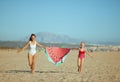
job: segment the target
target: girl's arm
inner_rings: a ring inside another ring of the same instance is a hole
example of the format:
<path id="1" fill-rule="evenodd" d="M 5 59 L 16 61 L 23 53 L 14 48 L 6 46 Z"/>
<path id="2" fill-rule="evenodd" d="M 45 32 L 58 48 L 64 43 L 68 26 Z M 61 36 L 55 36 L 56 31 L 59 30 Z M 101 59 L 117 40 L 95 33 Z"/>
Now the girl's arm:
<path id="1" fill-rule="evenodd" d="M 93 58 L 93 57 L 87 49 L 85 49 L 85 51 L 89 56 Z"/>
<path id="2" fill-rule="evenodd" d="M 31 43 L 28 41 L 22 49 L 18 50 L 18 53 L 25 50 L 29 45 Z"/>
<path id="3" fill-rule="evenodd" d="M 37 46 L 44 48 L 45 48 L 47 47 L 43 45 L 37 42 L 36 41 Z"/>

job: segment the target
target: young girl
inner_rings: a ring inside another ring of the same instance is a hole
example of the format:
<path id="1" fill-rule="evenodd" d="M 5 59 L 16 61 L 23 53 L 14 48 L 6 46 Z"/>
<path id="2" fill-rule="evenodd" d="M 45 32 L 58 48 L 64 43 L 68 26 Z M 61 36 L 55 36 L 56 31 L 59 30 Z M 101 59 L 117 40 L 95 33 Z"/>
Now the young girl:
<path id="1" fill-rule="evenodd" d="M 77 63 L 78 67 L 78 72 L 81 73 L 83 64 L 84 63 L 85 53 L 92 57 L 92 54 L 91 56 L 89 52 L 85 47 L 85 43 L 83 42 L 80 43 L 80 48 L 77 48 L 79 51 Z"/>
<path id="2" fill-rule="evenodd" d="M 37 46 L 41 47 L 46 48 L 46 47 L 42 45 L 35 40 L 36 36 L 35 34 L 31 34 L 29 41 L 28 41 L 24 47 L 20 50 L 17 52 L 20 52 L 24 50 L 29 46 L 30 46 L 30 48 L 28 54 L 28 60 L 31 71 L 31 73 L 34 73 L 35 66 L 36 56 L 37 55 L 36 52 L 36 46 Z"/>

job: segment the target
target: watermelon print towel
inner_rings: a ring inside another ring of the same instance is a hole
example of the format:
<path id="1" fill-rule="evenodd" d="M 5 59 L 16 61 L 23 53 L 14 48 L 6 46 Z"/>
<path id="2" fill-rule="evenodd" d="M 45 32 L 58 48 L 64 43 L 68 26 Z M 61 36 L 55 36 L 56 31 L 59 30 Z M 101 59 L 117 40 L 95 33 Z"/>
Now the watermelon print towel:
<path id="1" fill-rule="evenodd" d="M 53 47 L 47 47 L 46 49 L 46 53 L 45 51 L 47 57 L 50 62 L 57 66 L 63 63 L 67 55 L 67 53 L 71 50 L 69 48 L 65 48 Z"/>

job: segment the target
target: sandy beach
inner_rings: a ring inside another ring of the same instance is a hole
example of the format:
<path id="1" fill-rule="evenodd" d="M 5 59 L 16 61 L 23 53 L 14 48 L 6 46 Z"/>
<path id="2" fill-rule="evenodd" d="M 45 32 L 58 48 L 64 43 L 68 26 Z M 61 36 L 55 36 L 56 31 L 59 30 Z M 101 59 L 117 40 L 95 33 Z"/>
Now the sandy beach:
<path id="1" fill-rule="evenodd" d="M 0 82 L 120 82 L 120 52 L 95 52 L 91 53 L 94 57 L 94 59 L 91 59 L 87 54 L 86 56 L 82 72 L 80 75 L 77 71 L 77 57 L 78 51 L 74 50 L 70 51 L 64 63 L 59 66 L 55 66 L 49 62 L 44 54 L 44 51 L 38 52 L 36 64 L 35 73 L 33 74 L 30 73 L 30 68 L 29 70 L 27 55 L 28 51 L 27 50 L 19 54 L 13 49 L 0 49 Z"/>

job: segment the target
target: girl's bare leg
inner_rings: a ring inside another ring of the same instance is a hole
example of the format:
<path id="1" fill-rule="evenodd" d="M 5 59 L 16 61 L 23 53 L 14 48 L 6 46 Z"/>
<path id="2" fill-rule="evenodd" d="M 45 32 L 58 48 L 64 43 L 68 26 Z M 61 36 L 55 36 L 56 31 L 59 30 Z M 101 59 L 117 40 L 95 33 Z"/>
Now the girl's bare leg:
<path id="1" fill-rule="evenodd" d="M 78 58 L 78 72 L 80 72 L 81 74 L 82 68 L 82 64 L 83 66 L 84 59 L 82 59 Z"/>
<path id="2" fill-rule="evenodd" d="M 36 60 L 37 55 L 35 54 L 32 58 L 32 68 L 31 72 L 34 73 Z"/>
<path id="3" fill-rule="evenodd" d="M 80 70 L 80 64 L 81 60 L 78 58 L 77 62 L 78 68 L 78 73 Z"/>

